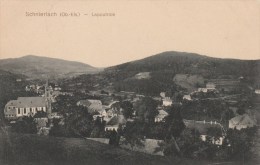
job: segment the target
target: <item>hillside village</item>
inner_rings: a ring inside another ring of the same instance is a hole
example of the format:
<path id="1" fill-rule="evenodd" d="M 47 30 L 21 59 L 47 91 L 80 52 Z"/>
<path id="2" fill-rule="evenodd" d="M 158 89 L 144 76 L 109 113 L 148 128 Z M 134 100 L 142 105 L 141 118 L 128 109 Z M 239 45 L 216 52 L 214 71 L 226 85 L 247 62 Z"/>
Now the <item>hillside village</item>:
<path id="1" fill-rule="evenodd" d="M 227 140 L 228 129 L 239 130 L 249 128 L 257 127 L 257 118 L 255 113 L 252 109 L 252 105 L 247 102 L 250 97 L 260 97 L 258 89 L 245 89 L 240 93 L 234 92 L 238 87 L 243 78 L 239 77 L 237 81 L 219 80 L 214 80 L 203 85 L 190 93 L 182 92 L 171 96 L 168 92 L 162 91 L 156 96 L 146 96 L 135 92 L 125 91 L 106 91 L 102 89 L 90 91 L 82 90 L 72 91 L 70 88 L 64 89 L 57 84 L 47 82 L 41 85 L 35 84 L 29 84 L 25 86 L 24 92 L 32 92 L 36 94 L 36 97 L 19 97 L 15 100 L 9 100 L 5 106 L 4 114 L 10 128 L 19 132 L 27 132 L 24 130 L 34 129 L 30 131 L 39 135 L 49 136 L 82 137 L 108 144 L 115 144 L 129 149 L 133 149 L 152 154 L 158 154 L 155 151 L 158 146 L 158 142 L 162 141 L 167 135 L 163 136 L 165 127 L 167 122 L 171 121 L 170 117 L 180 121 L 175 123 L 178 128 L 172 132 L 173 134 L 180 129 L 194 130 L 197 135 L 202 142 L 208 142 L 216 146 L 220 146 L 226 143 L 230 145 Z M 133 129 L 138 132 L 140 128 L 134 128 L 143 126 L 141 125 L 131 126 L 131 123 L 135 125 L 141 120 L 155 127 L 146 126 L 147 131 L 139 140 L 145 144 L 145 141 L 152 141 L 150 145 L 150 151 L 142 148 L 137 141 L 132 139 L 131 135 L 127 135 L 127 129 Z M 79 129 L 72 131 L 72 133 L 66 134 L 64 128 L 75 113 L 80 117 L 70 122 L 82 122 L 83 128 L 75 127 Z M 35 123 L 35 128 L 23 128 L 22 125 L 29 122 Z M 217 104 L 223 109 L 208 109 L 207 104 Z M 82 86 L 81 82 L 67 86 Z M 164 155 L 163 150 L 158 155 Z M 197 108 L 201 108 L 198 113 Z M 170 127 L 166 129 L 175 129 Z M 126 136 L 130 136 L 127 140 Z M 139 72 L 138 76 L 142 75 Z M 23 80 L 16 80 L 19 82 Z"/>
<path id="2" fill-rule="evenodd" d="M 49 78 L 43 79 L 31 79 L 25 76 L 2 71 L 2 87 L 1 105 L 3 112 L 1 120 L 3 129 L 8 132 L 23 134 L 33 134 L 38 136 L 49 137 L 77 138 L 91 140 L 129 150 L 141 152 L 153 155 L 185 157 L 194 159 L 213 160 L 250 160 L 259 149 L 254 147 L 257 142 L 257 131 L 259 127 L 260 107 L 260 90 L 257 79 L 251 78 L 259 72 L 255 71 L 250 77 L 243 74 L 224 75 L 220 72 L 218 75 L 203 71 L 203 74 L 193 74 L 172 69 L 164 69 L 156 71 L 144 69 L 136 70 L 131 70 L 131 65 L 127 63 L 127 69 L 122 66 L 117 66 L 113 69 L 109 68 L 103 72 L 95 74 L 89 74 L 66 78 L 54 79 Z"/>

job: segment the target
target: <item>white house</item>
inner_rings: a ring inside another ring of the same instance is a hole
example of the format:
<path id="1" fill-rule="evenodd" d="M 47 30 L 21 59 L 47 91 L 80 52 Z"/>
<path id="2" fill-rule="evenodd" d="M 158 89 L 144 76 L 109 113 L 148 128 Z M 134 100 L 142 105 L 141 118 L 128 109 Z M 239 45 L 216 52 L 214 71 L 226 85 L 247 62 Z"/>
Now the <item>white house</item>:
<path id="1" fill-rule="evenodd" d="M 258 94 L 260 94 L 260 89 L 255 89 L 255 93 Z"/>
<path id="2" fill-rule="evenodd" d="M 163 110 L 159 110 L 159 114 L 156 116 L 155 117 L 155 122 L 162 122 L 163 120 L 168 114 L 167 112 Z"/>
<path id="3" fill-rule="evenodd" d="M 208 89 L 206 88 L 198 88 L 198 92 L 202 92 L 207 93 L 208 91 Z"/>
<path id="4" fill-rule="evenodd" d="M 171 97 L 167 97 L 163 99 L 163 106 L 171 106 L 173 102 L 172 101 L 170 98 Z"/>
<path id="5" fill-rule="evenodd" d="M 192 100 L 190 95 L 184 95 L 183 98 L 183 100 L 190 100 L 188 101 Z"/>

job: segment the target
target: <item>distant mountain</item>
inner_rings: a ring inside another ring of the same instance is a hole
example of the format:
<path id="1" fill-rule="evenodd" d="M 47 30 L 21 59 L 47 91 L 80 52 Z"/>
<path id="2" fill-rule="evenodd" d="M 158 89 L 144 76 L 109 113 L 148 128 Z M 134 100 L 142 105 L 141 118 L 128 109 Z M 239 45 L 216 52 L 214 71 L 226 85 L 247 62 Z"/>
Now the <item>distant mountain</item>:
<path id="1" fill-rule="evenodd" d="M 165 71 L 169 71 L 180 74 L 180 73 L 187 74 L 200 74 L 208 78 L 217 78 L 218 76 L 229 75 L 237 76 L 252 77 L 259 76 L 260 70 L 260 60 L 249 60 L 227 59 L 215 58 L 192 53 L 169 51 L 170 52 L 165 52 L 148 57 L 143 59 L 130 62 L 119 65 L 113 66 L 105 69 L 106 72 L 135 72 L 135 74 L 138 72 L 150 72 Z"/>
<path id="2" fill-rule="evenodd" d="M 196 75 L 192 78 L 202 76 L 200 79 L 204 79 L 205 81 L 213 79 L 227 79 L 225 78 L 236 80 L 240 77 L 244 77 L 250 85 L 254 85 L 260 82 L 260 60 L 249 60 L 227 59 L 215 58 L 197 54 L 191 53 L 170 51 L 154 55 L 143 59 L 125 63 L 107 68 L 102 72 L 104 76 L 109 82 L 113 82 L 116 90 L 120 91 L 120 90 L 140 92 L 141 93 L 154 95 L 159 93 L 161 91 L 165 91 L 169 89 L 173 91 L 176 90 L 176 82 L 182 82 L 185 80 L 178 81 L 178 80 L 175 76 L 178 74 L 180 78 L 182 76 L 179 74 L 192 75 Z M 150 79 L 139 79 L 141 80 L 132 79 L 138 74 L 140 74 L 144 72 L 149 72 L 151 77 Z M 191 84 L 191 82 L 184 82 L 190 86 L 188 90 L 192 90 L 192 88 L 196 88 L 202 84 Z M 197 82 L 198 80 L 193 79 L 192 82 Z M 189 77 L 186 76 L 188 81 Z"/>
<path id="3" fill-rule="evenodd" d="M 98 71 L 102 70 L 83 63 L 58 59 L 52 58 L 29 55 L 19 58 L 4 59 L 0 60 L 0 69 L 14 73 L 18 74 L 22 74 L 30 78 L 37 79 L 46 78 L 47 76 L 50 78 L 58 78 L 69 77 L 78 75 L 83 74 L 90 74 L 100 72 Z"/>

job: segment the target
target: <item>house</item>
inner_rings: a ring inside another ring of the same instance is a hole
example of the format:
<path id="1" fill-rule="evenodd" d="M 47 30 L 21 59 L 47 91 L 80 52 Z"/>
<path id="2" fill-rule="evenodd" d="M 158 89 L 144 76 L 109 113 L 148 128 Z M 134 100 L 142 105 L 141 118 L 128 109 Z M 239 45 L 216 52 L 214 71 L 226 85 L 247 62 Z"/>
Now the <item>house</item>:
<path id="1" fill-rule="evenodd" d="M 107 117 L 113 117 L 118 115 L 118 112 L 116 110 L 110 109 L 107 111 Z"/>
<path id="2" fill-rule="evenodd" d="M 121 124 L 122 126 L 126 124 L 127 121 L 126 120 L 123 115 L 118 115 L 113 117 L 107 122 L 107 123 L 105 127 L 105 131 L 113 131 L 114 129 L 116 132 Z"/>
<path id="3" fill-rule="evenodd" d="M 198 88 L 198 92 L 202 92 L 207 93 L 208 91 L 208 89 L 206 88 Z"/>
<path id="4" fill-rule="evenodd" d="M 159 110 L 159 114 L 156 116 L 155 117 L 155 122 L 162 122 L 163 120 L 168 114 L 167 112 L 163 110 Z"/>
<path id="5" fill-rule="evenodd" d="M 107 113 L 105 109 L 102 110 L 98 112 L 95 112 L 97 113 L 93 115 L 93 119 L 96 120 L 99 116 L 100 118 L 107 117 Z"/>
<path id="6" fill-rule="evenodd" d="M 192 100 L 190 95 L 184 95 L 183 98 L 183 100 L 190 100 L 188 101 Z"/>
<path id="7" fill-rule="evenodd" d="M 214 83 L 210 82 L 206 84 L 206 88 L 209 90 L 215 90 L 216 86 Z"/>
<path id="8" fill-rule="evenodd" d="M 247 128 L 251 127 L 256 126 L 256 122 L 257 124 L 256 120 L 252 119 L 248 114 L 243 114 L 245 115 L 240 115 L 233 118 L 229 120 L 229 128 L 233 129 L 237 128 L 236 129 L 240 130 L 244 128 Z"/>
<path id="9" fill-rule="evenodd" d="M 92 100 L 88 99 L 90 100 L 81 100 L 77 102 L 78 107 L 79 106 L 83 106 L 88 108 L 88 112 L 91 113 L 98 112 L 102 111 L 102 102 L 99 100 Z"/>
<path id="10" fill-rule="evenodd" d="M 171 106 L 172 104 L 172 99 L 171 101 L 170 97 L 165 97 L 163 100 L 163 106 Z"/>
<path id="11" fill-rule="evenodd" d="M 34 116 L 38 111 L 42 111 L 47 112 L 48 104 L 48 102 L 46 98 L 44 97 L 18 97 L 18 99 L 16 100 L 10 100 L 5 106 L 4 112 L 5 116 L 5 118 L 10 119 L 15 119 L 19 117 L 26 116 Z"/>
<path id="12" fill-rule="evenodd" d="M 255 93 L 258 94 L 260 94 L 260 89 L 255 89 Z"/>
<path id="13" fill-rule="evenodd" d="M 161 92 L 160 95 L 163 99 L 164 98 L 166 97 L 166 92 Z"/>
<path id="14" fill-rule="evenodd" d="M 210 139 L 213 144 L 218 145 L 222 145 L 225 135 L 224 137 L 224 130 L 221 124 L 216 122 L 217 121 L 212 122 L 214 121 L 206 122 L 205 120 L 203 121 L 185 120 L 183 120 L 186 127 L 186 128 L 193 129 L 200 135 L 200 139 L 203 141 L 207 141 L 205 140 Z M 219 136 L 218 139 L 216 136 L 215 138 L 213 134 L 209 129 L 213 128 L 218 132 Z"/>

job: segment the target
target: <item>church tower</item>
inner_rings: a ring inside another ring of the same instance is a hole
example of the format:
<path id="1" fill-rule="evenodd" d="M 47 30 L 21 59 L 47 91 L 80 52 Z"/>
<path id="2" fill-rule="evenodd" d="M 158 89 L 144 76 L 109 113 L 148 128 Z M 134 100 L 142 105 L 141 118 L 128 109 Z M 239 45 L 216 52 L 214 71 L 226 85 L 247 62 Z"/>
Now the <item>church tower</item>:
<path id="1" fill-rule="evenodd" d="M 47 79 L 45 87 L 45 93 L 44 97 L 45 95 L 46 104 L 47 114 L 51 114 L 52 113 L 51 106 L 51 99 L 50 88 L 48 83 L 48 79 Z"/>

